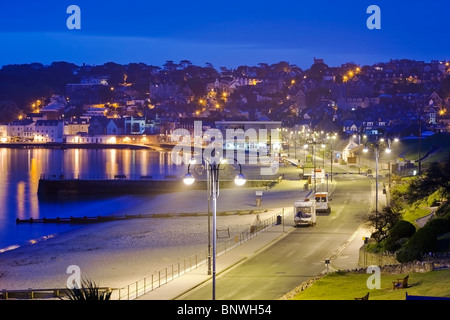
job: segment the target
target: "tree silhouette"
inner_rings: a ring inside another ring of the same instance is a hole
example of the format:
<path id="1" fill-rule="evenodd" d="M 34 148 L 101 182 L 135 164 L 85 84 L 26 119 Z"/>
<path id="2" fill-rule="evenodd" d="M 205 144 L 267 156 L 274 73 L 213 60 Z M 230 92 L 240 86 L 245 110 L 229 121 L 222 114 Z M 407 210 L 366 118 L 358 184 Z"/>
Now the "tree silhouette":
<path id="1" fill-rule="evenodd" d="M 401 214 L 393 211 L 390 207 L 384 207 L 381 211 L 377 212 L 374 211 L 367 215 L 365 219 L 365 223 L 370 227 L 374 228 L 374 231 L 370 237 L 375 239 L 378 244 L 385 239 L 388 235 L 389 229 L 393 227 L 401 218 Z"/>

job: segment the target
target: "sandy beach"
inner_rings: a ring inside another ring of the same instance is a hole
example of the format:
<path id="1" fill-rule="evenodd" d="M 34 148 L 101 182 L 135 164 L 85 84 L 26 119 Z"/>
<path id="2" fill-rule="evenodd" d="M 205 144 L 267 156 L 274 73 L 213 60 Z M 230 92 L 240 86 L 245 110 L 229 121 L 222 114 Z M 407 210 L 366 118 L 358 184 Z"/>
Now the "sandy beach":
<path id="1" fill-rule="evenodd" d="M 117 288 L 128 285 L 188 257 L 202 253 L 205 257 L 208 246 L 207 205 L 205 190 L 177 192 L 150 197 L 149 201 L 138 205 L 125 213 L 130 214 L 154 214 L 154 218 L 148 218 L 109 222 L 87 225 L 55 237 L 0 254 L 0 289 L 57 288 L 65 288 L 68 277 L 67 268 L 72 265 L 79 266 L 82 278 L 90 278 L 100 286 Z M 257 188 L 244 188 L 222 189 L 217 204 L 217 230 L 224 232 L 217 242 L 233 239 L 237 235 L 249 231 L 251 225 L 255 223 L 257 216 L 261 220 L 272 218 L 281 213 L 282 207 L 290 207 L 293 200 L 301 196 L 299 182 L 286 180 L 273 189 L 263 190 L 263 198 L 258 208 L 255 203 Z"/>

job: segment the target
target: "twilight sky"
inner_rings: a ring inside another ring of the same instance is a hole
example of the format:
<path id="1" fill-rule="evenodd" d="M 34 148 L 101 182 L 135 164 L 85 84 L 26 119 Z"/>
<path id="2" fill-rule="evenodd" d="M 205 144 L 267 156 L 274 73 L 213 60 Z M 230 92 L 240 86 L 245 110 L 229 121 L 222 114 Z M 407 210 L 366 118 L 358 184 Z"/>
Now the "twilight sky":
<path id="1" fill-rule="evenodd" d="M 161 66 L 168 60 L 176 62 L 186 59 L 197 65 L 204 65 L 207 61 L 217 68 L 222 66 L 232 68 L 242 65 L 256 65 L 261 62 L 270 64 L 285 60 L 304 69 L 311 67 L 314 57 L 324 59 L 329 66 L 338 66 L 349 61 L 363 65 L 403 58 L 428 61 L 433 60 L 450 60 L 450 1 L 446 0 L 390 0 L 319 0 L 315 1 L 291 0 L 230 0 L 226 1 L 132 0 L 127 1 L 105 0 L 60 0 L 22 1 L 18 0 L 0 3 L 0 65 L 38 62 L 49 64 L 54 61 L 65 61 L 80 64 L 102 64 L 106 62 L 125 64 L 137 62 Z M 66 11 L 71 4 L 81 8 L 81 30 L 69 30 L 65 24 L 70 15 Z M 369 30 L 365 24 L 370 15 L 366 11 L 371 4 L 381 8 L 381 30 Z"/>

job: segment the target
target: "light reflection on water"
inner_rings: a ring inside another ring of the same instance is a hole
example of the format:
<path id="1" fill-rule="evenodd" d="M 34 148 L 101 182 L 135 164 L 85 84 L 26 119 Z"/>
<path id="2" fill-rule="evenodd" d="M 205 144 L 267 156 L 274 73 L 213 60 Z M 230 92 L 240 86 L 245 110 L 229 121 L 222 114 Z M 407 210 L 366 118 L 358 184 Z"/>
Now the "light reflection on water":
<path id="1" fill-rule="evenodd" d="M 186 166 L 172 163 L 170 153 L 150 150 L 94 149 L 17 149 L 1 148 L 0 156 L 0 251 L 5 248 L 29 243 L 34 239 L 43 239 L 50 235 L 68 231 L 77 227 L 63 224 L 59 225 L 49 224 L 16 224 L 16 219 L 70 217 L 109 215 L 119 212 L 143 202 L 146 196 L 139 196 L 127 195 L 111 197 L 87 197 L 69 198 L 50 201 L 39 199 L 37 193 L 39 181 L 41 174 L 59 174 L 88 177 L 112 177 L 119 174 L 128 176 L 152 175 L 154 179 L 160 179 L 167 175 L 181 177 L 186 171 Z"/>

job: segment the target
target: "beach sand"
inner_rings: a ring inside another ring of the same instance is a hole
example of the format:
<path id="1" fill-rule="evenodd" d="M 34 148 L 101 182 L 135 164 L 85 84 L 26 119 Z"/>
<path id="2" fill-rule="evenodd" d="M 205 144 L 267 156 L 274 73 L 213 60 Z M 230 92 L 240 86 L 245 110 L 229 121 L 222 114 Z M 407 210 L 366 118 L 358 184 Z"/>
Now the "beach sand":
<path id="1" fill-rule="evenodd" d="M 198 255 L 206 256 L 208 245 L 208 226 L 206 192 L 200 190 L 158 195 L 126 212 L 130 214 L 155 214 L 153 218 L 147 218 L 91 224 L 37 243 L 0 253 L 0 289 L 57 288 L 65 288 L 68 277 L 67 268 L 73 264 L 80 268 L 82 278 L 92 279 L 98 285 L 104 287 L 120 288 L 133 283 L 191 256 Z M 290 206 L 292 200 L 299 197 L 299 185 L 297 181 L 284 181 L 278 187 L 271 190 L 264 190 L 261 206 L 255 207 L 255 188 L 235 188 L 222 190 L 217 203 L 217 230 L 222 233 L 218 241 L 218 248 L 221 241 L 229 240 L 242 233 L 249 232 L 250 226 L 254 224 L 258 213 L 260 220 L 277 217 L 283 207 Z M 230 215 L 222 215 L 225 211 Z"/>
<path id="2" fill-rule="evenodd" d="M 8 251 L 0 255 L 0 289 L 57 288 L 64 288 L 68 277 L 67 268 L 71 265 L 76 265 L 80 267 L 81 275 L 95 281 L 99 286 L 122 287 L 132 283 L 191 256 L 198 255 L 205 257 L 208 243 L 207 226 L 207 216 L 197 216 L 184 217 L 180 216 L 167 218 L 147 218 L 101 223 L 82 227 L 78 229 L 35 244 Z M 230 238 L 219 239 L 218 242 L 225 239 L 229 239 L 242 232 L 248 232 L 251 224 L 255 222 L 256 215 L 217 216 L 217 227 L 226 235 L 225 229 L 230 232 Z M 263 220 L 271 212 L 269 212 L 261 214 Z"/>

